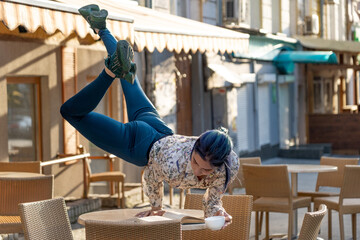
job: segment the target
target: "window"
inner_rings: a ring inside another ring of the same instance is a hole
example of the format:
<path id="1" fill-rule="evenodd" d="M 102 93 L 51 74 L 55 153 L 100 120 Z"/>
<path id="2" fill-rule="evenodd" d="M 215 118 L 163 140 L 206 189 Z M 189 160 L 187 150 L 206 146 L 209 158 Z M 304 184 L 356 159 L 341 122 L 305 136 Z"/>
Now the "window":
<path id="1" fill-rule="evenodd" d="M 234 1 L 228 0 L 226 3 L 226 17 L 229 18 L 233 18 L 235 17 L 234 10 Z"/>
<path id="2" fill-rule="evenodd" d="M 40 77 L 14 77 L 12 78 L 7 78 L 7 88 L 8 110 L 8 147 L 9 161 L 36 161 L 41 160 L 41 146 L 40 115 Z"/>
<path id="3" fill-rule="evenodd" d="M 313 85 L 314 93 L 313 91 L 314 97 L 314 113 L 332 113 L 333 101 L 333 78 L 314 77 L 314 81 Z"/>

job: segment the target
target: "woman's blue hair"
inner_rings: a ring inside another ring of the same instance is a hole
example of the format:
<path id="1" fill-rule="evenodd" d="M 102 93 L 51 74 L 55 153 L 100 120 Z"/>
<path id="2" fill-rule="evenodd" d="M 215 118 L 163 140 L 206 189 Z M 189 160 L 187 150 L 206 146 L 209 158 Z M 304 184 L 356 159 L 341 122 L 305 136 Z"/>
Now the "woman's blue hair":
<path id="1" fill-rule="evenodd" d="M 226 173 L 225 188 L 226 190 L 230 177 L 230 171 L 229 167 L 228 156 L 233 148 L 233 144 L 231 139 L 227 133 L 227 129 L 222 127 L 219 129 L 209 130 L 200 135 L 196 142 L 195 141 L 194 149 L 201 157 L 203 159 L 209 161 L 211 165 L 215 167 L 219 167 L 226 163 L 225 166 Z"/>

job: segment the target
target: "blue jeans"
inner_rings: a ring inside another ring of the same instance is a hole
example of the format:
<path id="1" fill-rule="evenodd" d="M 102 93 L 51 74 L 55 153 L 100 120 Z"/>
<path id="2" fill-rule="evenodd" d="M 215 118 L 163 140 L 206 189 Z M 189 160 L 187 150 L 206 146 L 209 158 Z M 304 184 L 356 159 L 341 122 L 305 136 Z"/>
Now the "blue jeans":
<path id="1" fill-rule="evenodd" d="M 163 137 L 174 133 L 161 119 L 158 113 L 141 88 L 137 77 L 133 85 L 122 79 L 120 80 L 125 97 L 127 108 L 129 122 L 124 124 L 104 115 L 94 112 L 93 111 L 101 100 L 114 79 L 103 70 L 98 77 L 62 105 L 60 111 L 63 117 L 86 138 L 102 149 L 138 166 L 145 166 L 148 162 L 148 154 L 153 143 Z M 107 50 L 110 55 L 116 50 L 116 40 L 107 29 L 100 30 L 99 34 L 105 45 Z"/>

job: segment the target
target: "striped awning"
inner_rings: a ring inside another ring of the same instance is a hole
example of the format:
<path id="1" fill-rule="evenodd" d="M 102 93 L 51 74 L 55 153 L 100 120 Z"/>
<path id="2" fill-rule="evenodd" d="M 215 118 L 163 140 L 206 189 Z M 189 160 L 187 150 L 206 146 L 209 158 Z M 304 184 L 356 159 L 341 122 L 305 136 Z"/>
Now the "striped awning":
<path id="1" fill-rule="evenodd" d="M 139 52 L 146 48 L 152 53 L 156 48 L 160 53 L 165 49 L 179 53 L 183 50 L 187 53 L 189 51 L 194 52 L 199 51 L 202 53 L 206 51 L 215 52 L 247 52 L 249 43 L 249 35 L 193 20 L 153 10 L 153 9 L 143 7 L 133 4 L 121 3 L 114 0 L 109 0 L 105 1 L 99 0 L 93 0 L 91 3 L 96 3 L 102 8 L 109 10 L 109 13 L 121 15 L 128 15 L 134 18 L 135 44 Z M 75 2 L 72 0 L 57 0 L 63 3 L 83 5 L 90 4 L 88 0 L 79 0 Z"/>
<path id="2" fill-rule="evenodd" d="M 75 33 L 80 39 L 90 37 L 93 41 L 99 38 L 89 27 L 88 24 L 78 12 L 76 7 L 70 6 L 66 4 L 58 3 L 52 1 L 38 0 L 33 0 L 29 1 L 25 0 L 10 0 L 6 1 L 0 0 L 0 34 L 12 35 L 31 38 L 40 38 L 45 39 L 60 32 L 64 39 Z M 109 29 L 118 39 L 126 39 L 132 43 L 134 43 L 134 38 L 133 19 L 134 18 L 116 15 L 111 15 L 107 23 Z"/>

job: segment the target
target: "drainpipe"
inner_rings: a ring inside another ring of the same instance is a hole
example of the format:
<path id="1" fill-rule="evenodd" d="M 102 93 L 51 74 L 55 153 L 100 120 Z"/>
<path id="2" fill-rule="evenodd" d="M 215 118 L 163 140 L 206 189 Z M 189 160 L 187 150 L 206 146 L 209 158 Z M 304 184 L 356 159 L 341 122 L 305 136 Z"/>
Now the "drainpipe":
<path id="1" fill-rule="evenodd" d="M 324 23 L 323 25 L 324 21 L 323 23 L 324 15 L 324 0 L 320 0 L 320 38 L 324 38 Z"/>
<path id="2" fill-rule="evenodd" d="M 218 12 L 218 26 L 223 26 L 222 23 L 222 16 L 223 18 L 222 13 L 223 9 L 222 9 L 223 7 L 222 0 L 218 0 L 218 8 L 217 6 Z"/>

